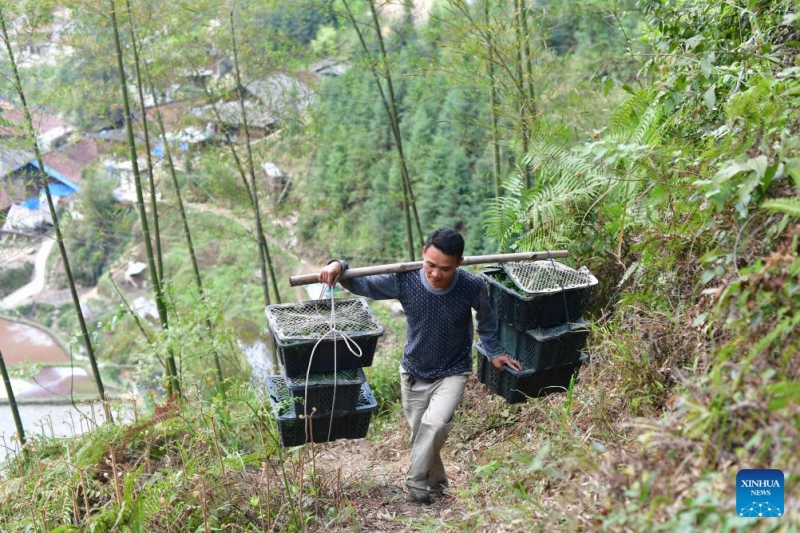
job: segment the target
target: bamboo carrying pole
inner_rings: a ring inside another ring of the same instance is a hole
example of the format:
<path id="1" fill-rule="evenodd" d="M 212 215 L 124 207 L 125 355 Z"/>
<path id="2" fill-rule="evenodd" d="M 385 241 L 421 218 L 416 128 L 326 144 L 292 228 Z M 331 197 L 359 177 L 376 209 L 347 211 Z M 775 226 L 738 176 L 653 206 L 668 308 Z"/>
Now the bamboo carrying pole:
<path id="1" fill-rule="evenodd" d="M 461 266 L 490 263 L 513 262 L 568 257 L 568 250 L 558 250 L 554 251 L 532 252 L 475 256 L 466 256 Z M 420 269 L 423 265 L 423 261 L 417 261 L 348 269 L 339 279 L 348 279 L 373 275 L 391 273 L 400 273 Z M 291 287 L 319 282 L 318 273 L 293 276 L 289 278 Z"/>

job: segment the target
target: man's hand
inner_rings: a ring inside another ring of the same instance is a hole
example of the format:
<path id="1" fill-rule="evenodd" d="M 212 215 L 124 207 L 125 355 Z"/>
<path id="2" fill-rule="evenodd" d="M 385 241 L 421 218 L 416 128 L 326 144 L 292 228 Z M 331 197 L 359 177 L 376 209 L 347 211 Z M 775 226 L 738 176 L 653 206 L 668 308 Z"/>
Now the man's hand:
<path id="1" fill-rule="evenodd" d="M 318 279 L 321 282 L 326 284 L 333 289 L 342 273 L 342 264 L 338 261 L 333 261 L 322 269 L 319 274 Z"/>
<path id="2" fill-rule="evenodd" d="M 494 367 L 502 372 L 504 369 L 504 365 L 507 365 L 511 368 L 518 371 L 522 370 L 522 363 L 506 354 L 502 354 L 492 359 L 491 361 Z"/>

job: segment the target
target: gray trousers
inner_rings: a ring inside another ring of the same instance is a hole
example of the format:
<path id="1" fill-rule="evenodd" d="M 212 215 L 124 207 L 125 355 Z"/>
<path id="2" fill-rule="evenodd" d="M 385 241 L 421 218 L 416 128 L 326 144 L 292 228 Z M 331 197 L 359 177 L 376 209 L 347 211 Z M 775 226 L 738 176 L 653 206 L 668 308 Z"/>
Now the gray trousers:
<path id="1" fill-rule="evenodd" d="M 405 477 L 406 486 L 418 489 L 440 491 L 450 485 L 441 458 L 441 450 L 453 426 L 453 415 L 463 396 L 466 382 L 470 373 L 454 375 L 434 382 L 428 382 L 412 376 L 401 366 L 400 371 L 402 402 L 404 411 L 412 432 L 411 441 L 411 461 Z"/>

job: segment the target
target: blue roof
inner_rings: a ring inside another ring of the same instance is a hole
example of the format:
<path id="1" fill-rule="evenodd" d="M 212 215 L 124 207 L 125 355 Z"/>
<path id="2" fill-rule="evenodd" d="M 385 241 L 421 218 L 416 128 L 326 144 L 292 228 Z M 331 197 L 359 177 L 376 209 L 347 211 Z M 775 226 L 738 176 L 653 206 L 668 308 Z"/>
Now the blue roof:
<path id="1" fill-rule="evenodd" d="M 76 184 L 64 176 L 59 172 L 45 164 L 44 167 L 44 172 L 49 176 L 55 179 L 64 185 L 68 187 L 74 192 L 80 191 L 80 187 Z M 34 167 L 39 168 L 38 161 L 34 160 L 31 163 Z"/>
<path id="2" fill-rule="evenodd" d="M 48 187 L 52 196 L 65 197 L 69 196 L 75 193 L 76 191 L 65 185 L 59 184 L 49 184 Z M 21 205 L 26 208 L 34 210 L 40 208 L 40 196 L 44 193 L 44 189 L 42 189 L 38 196 L 30 198 L 24 203 Z"/>
<path id="3" fill-rule="evenodd" d="M 66 185 L 58 184 L 49 184 L 48 187 L 52 196 L 67 197 L 76 192 L 76 190 Z"/>

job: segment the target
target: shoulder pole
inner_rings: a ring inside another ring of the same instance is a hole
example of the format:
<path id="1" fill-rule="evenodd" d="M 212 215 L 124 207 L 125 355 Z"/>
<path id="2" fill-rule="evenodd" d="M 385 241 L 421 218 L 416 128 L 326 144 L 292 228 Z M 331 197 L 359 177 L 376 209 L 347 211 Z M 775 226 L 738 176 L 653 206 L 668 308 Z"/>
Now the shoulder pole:
<path id="1" fill-rule="evenodd" d="M 511 262 L 539 260 L 568 257 L 568 250 L 557 250 L 555 251 L 531 252 L 474 256 L 465 256 L 462 266 L 481 264 Z M 354 268 L 350 268 L 339 279 L 348 279 L 380 274 L 409 272 L 423 267 L 423 261 L 417 261 Z M 318 282 L 318 273 L 293 276 L 289 278 L 290 286 L 299 286 Z"/>

